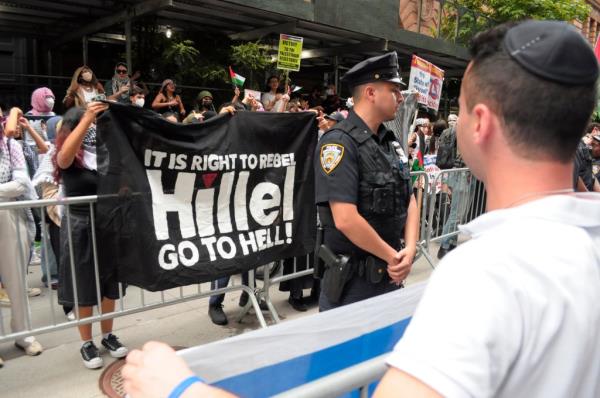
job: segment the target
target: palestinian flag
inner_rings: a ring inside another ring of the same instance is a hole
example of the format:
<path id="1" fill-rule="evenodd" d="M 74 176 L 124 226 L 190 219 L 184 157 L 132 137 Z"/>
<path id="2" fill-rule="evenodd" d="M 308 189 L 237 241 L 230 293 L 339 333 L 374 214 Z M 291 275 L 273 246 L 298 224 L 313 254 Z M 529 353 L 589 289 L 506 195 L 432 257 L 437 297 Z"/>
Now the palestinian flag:
<path id="1" fill-rule="evenodd" d="M 241 87 L 244 85 L 246 78 L 236 73 L 232 70 L 231 66 L 229 66 L 229 71 L 232 82 L 235 86 L 237 86 Z"/>
<path id="2" fill-rule="evenodd" d="M 420 171 L 424 171 L 424 164 L 423 155 L 420 149 L 414 154 L 414 158 L 412 160 L 411 171 L 414 172 Z M 413 175 L 412 179 L 413 185 L 418 177 Z"/>

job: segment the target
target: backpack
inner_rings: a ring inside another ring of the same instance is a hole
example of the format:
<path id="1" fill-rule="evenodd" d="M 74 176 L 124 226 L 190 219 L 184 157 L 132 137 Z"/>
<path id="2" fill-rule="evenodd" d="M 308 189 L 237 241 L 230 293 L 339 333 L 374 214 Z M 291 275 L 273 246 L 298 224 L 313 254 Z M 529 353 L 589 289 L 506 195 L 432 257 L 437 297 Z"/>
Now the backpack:
<path id="1" fill-rule="evenodd" d="M 454 127 L 444 130 L 442 134 L 439 139 L 439 143 L 436 161 L 436 165 L 442 170 L 446 169 L 450 169 L 455 167 L 455 162 L 457 154 L 456 132 Z"/>

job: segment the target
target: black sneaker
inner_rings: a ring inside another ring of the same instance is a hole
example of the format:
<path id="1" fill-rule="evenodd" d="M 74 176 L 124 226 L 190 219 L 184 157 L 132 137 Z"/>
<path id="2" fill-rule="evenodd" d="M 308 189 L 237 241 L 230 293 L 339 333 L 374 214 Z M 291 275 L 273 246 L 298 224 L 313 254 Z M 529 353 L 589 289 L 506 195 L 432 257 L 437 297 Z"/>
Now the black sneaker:
<path id="1" fill-rule="evenodd" d="M 437 254 L 437 258 L 441 260 L 445 255 L 456 248 L 456 245 L 452 244 L 447 248 L 441 247 L 440 248 Z"/>
<path id="2" fill-rule="evenodd" d="M 290 297 L 288 300 L 289 304 L 297 311 L 302 312 L 306 312 L 308 309 L 307 305 L 304 302 L 303 298 L 294 298 Z"/>
<path id="3" fill-rule="evenodd" d="M 241 307 L 245 307 L 247 304 L 249 300 L 249 295 L 247 292 L 243 291 L 240 297 L 239 302 L 239 306 Z"/>
<path id="4" fill-rule="evenodd" d="M 102 346 L 104 346 L 110 353 L 111 357 L 116 358 L 124 358 L 128 354 L 128 350 L 125 346 L 120 343 L 118 339 L 115 335 L 111 333 L 107 338 L 103 338 L 101 342 Z"/>
<path id="5" fill-rule="evenodd" d="M 208 313 L 211 319 L 211 320 L 214 324 L 224 326 L 222 325 L 227 325 L 228 321 L 227 317 L 223 310 L 223 306 L 222 304 L 218 304 L 216 305 L 209 305 L 209 308 Z"/>
<path id="6" fill-rule="evenodd" d="M 103 367 L 103 361 L 100 356 L 98 348 L 96 347 L 94 343 L 90 341 L 83 344 L 80 351 L 85 367 L 89 369 L 97 369 Z"/>

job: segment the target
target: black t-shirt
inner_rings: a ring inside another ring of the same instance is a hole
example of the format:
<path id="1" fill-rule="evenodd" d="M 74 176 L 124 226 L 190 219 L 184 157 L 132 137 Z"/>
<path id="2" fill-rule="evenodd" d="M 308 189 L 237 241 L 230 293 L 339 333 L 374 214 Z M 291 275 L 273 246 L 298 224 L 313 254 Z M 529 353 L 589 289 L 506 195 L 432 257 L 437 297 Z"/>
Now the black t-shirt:
<path id="1" fill-rule="evenodd" d="M 592 164 L 593 160 L 589 149 L 582 140 L 580 141 L 577 149 L 575 158 L 574 175 L 574 186 L 576 190 L 577 184 L 577 178 L 581 177 L 584 184 L 589 191 L 593 191 L 594 181 L 594 176 L 592 170 Z"/>
<path id="2" fill-rule="evenodd" d="M 61 176 L 65 191 L 65 195 L 69 197 L 97 195 L 98 176 L 97 172 L 76 166 L 74 163 L 70 167 L 61 171 Z M 81 215 L 89 215 L 90 211 L 90 207 L 89 204 L 78 204 L 76 205 L 71 205 L 70 210 L 72 214 Z"/>

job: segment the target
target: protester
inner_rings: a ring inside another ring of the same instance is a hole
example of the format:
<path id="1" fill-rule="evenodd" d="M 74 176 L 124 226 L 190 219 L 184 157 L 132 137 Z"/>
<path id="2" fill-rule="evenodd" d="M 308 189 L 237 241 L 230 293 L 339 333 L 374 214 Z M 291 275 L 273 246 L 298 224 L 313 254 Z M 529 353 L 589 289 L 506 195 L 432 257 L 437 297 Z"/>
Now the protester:
<path id="1" fill-rule="evenodd" d="M 276 112 L 281 112 L 285 111 L 287 103 L 290 99 L 288 94 L 284 94 L 282 90 L 279 89 L 280 83 L 280 79 L 276 76 L 270 76 L 267 80 L 267 91 L 263 93 L 261 98 L 265 111 Z"/>
<path id="2" fill-rule="evenodd" d="M 214 107 L 212 94 L 206 90 L 202 90 L 198 95 L 192 111 L 183 121 L 184 124 L 196 123 L 200 123 L 213 117 L 217 115 Z"/>
<path id="3" fill-rule="evenodd" d="M 585 135 L 579 142 L 574 159 L 573 177 L 574 183 L 574 187 L 577 191 L 582 192 L 592 191 L 593 192 L 600 192 L 600 184 L 593 174 L 592 169 L 593 158 L 590 152 L 590 148 L 584 140 Z M 590 143 L 591 145 L 591 138 Z"/>
<path id="4" fill-rule="evenodd" d="M 312 275 L 307 275 L 302 277 L 292 279 L 288 281 L 284 281 L 279 284 L 279 290 L 284 292 L 289 291 L 289 295 L 288 302 L 293 309 L 300 312 L 304 312 L 308 310 L 308 306 L 318 304 L 320 292 L 320 281 Z M 283 276 L 303 271 L 310 268 L 314 268 L 314 253 L 309 253 L 308 255 L 283 259 Z M 303 289 L 311 289 L 310 295 L 305 299 Z"/>
<path id="5" fill-rule="evenodd" d="M 591 148 L 591 152 L 593 160 L 592 171 L 594 176 L 597 181 L 600 181 L 600 135 L 593 135 L 592 138 Z"/>
<path id="6" fill-rule="evenodd" d="M 104 89 L 97 79 L 93 71 L 89 67 L 84 65 L 76 69 L 74 73 L 69 87 L 67 90 L 63 103 L 65 110 L 75 107 L 85 108 L 87 104 L 98 98 L 99 95 L 104 94 Z"/>
<path id="7" fill-rule="evenodd" d="M 337 93 L 336 88 L 334 84 L 329 84 L 325 92 L 325 98 L 321 105 L 322 105 L 327 113 L 331 113 L 340 109 L 341 105 L 341 101 Z"/>
<path id="8" fill-rule="evenodd" d="M 119 298 L 119 285 L 114 274 L 108 265 L 107 253 L 98 252 L 98 272 L 100 279 L 96 281 L 92 243 L 93 236 L 99 236 L 98 231 L 92 231 L 90 221 L 90 207 L 86 204 L 81 205 L 70 205 L 67 210 L 69 219 L 64 216 L 61 225 L 67 224 L 70 228 L 61 228 L 61 239 L 59 275 L 59 304 L 78 307 L 79 318 L 84 319 L 93 316 L 93 306 L 100 305 L 103 314 L 113 312 L 115 308 L 115 300 Z M 63 122 L 56 140 L 56 152 L 53 159 L 56 169 L 55 179 L 63 184 L 66 197 L 96 195 L 98 178 L 95 154 L 96 148 L 95 120 L 98 114 L 109 108 L 104 103 L 95 102 L 89 104 L 86 111 L 80 108 L 72 109 L 64 115 Z M 80 351 L 85 367 L 92 369 L 103 367 L 103 361 L 92 339 L 92 324 L 85 324 L 77 326 L 83 343 Z M 116 336 L 112 334 L 113 319 L 101 320 L 102 344 L 114 358 L 121 358 L 127 355 L 128 349 L 121 344 Z M 75 265 L 76 275 L 71 274 L 71 259 Z M 72 282 L 73 278 L 76 283 L 76 295 Z M 102 301 L 98 303 L 98 293 Z M 97 281 L 100 293 L 96 288 Z M 73 239 L 69 242 L 69 234 Z"/>
<path id="9" fill-rule="evenodd" d="M 468 209 L 470 194 L 474 187 L 474 182 L 471 176 L 466 173 L 452 172 L 443 173 L 443 180 L 444 188 L 450 195 L 450 210 L 443 226 L 442 232 L 442 236 L 449 235 L 441 241 L 440 247 L 437 254 L 438 259 L 442 259 L 447 253 L 453 250 L 457 247 L 457 235 L 450 235 L 451 233 L 456 231 L 458 225 L 463 219 Z M 438 151 L 436 158 L 436 165 L 442 170 L 447 170 L 455 168 L 464 168 L 465 165 L 457 146 L 456 125 L 458 118 L 449 119 L 454 126 L 452 126 L 442 132 L 439 140 Z"/>
<path id="10" fill-rule="evenodd" d="M 308 100 L 309 106 L 309 108 L 316 108 L 314 107 L 322 106 L 323 101 L 322 94 L 322 88 L 318 86 L 315 86 L 311 92 Z"/>
<path id="11" fill-rule="evenodd" d="M 11 309 L 11 321 L 10 325 L 12 332 L 19 332 L 27 329 L 26 319 L 29 310 L 25 296 L 27 286 L 23 283 L 27 280 L 25 273 L 30 253 L 30 249 L 35 233 L 35 228 L 31 211 L 22 209 L 0 210 L 0 263 L 0 277 L 8 296 Z M 12 137 L 17 129 L 18 120 L 22 117 L 22 110 L 13 107 L 5 124 L 0 124 L 0 202 L 9 202 L 17 200 L 33 200 L 37 198 L 28 174 L 22 148 Z M 33 336 L 15 340 L 15 345 L 30 355 L 34 356 L 42 353 L 43 349 Z M 3 364 L 0 358 L 0 366 Z"/>
<path id="12" fill-rule="evenodd" d="M 129 103 L 141 108 L 143 108 L 145 104 L 145 93 L 143 89 L 136 85 L 132 86 L 129 92 Z"/>
<path id="13" fill-rule="evenodd" d="M 46 287 L 50 286 L 55 291 L 58 286 L 58 260 L 60 257 L 60 213 L 57 205 L 44 207 L 46 225 L 41 225 L 45 230 L 50 244 L 46 246 L 46 240 L 42 239 L 41 252 L 42 281 Z M 49 144 L 49 148 L 47 153 L 41 157 L 40 164 L 33 178 L 32 182 L 34 186 L 40 193 L 41 199 L 48 200 L 55 200 L 59 198 L 59 187 L 54 177 L 56 172 L 52 160 L 55 149 L 54 145 Z M 51 119 L 48 124 L 49 128 L 53 137 L 56 135 L 55 131 L 57 123 L 63 119 L 57 115 L 56 122 Z M 70 313 L 72 307 L 64 307 L 65 315 Z"/>
<path id="14" fill-rule="evenodd" d="M 437 155 L 438 150 L 439 146 L 439 141 L 442 134 L 448 127 L 448 124 L 442 119 L 435 121 L 432 127 L 432 136 L 430 141 L 429 150 L 429 154 Z"/>
<path id="15" fill-rule="evenodd" d="M 52 91 L 46 87 L 42 87 L 33 91 L 31 98 L 31 103 L 32 109 L 28 111 L 25 115 L 29 119 L 29 123 L 34 130 L 45 140 L 47 139 L 46 134 L 46 128 L 47 130 L 46 122 L 49 118 L 56 115 L 53 111 L 55 103 L 55 97 Z M 26 132 L 25 137 L 25 141 L 29 146 L 34 147 L 36 144 L 35 140 Z"/>
<path id="16" fill-rule="evenodd" d="M 415 146 L 415 152 L 419 152 L 423 155 L 429 154 L 429 145 L 431 138 L 432 133 L 431 129 L 430 120 L 427 118 L 418 118 L 415 122 L 415 129 L 409 138 L 409 148 L 414 142 Z"/>
<path id="17" fill-rule="evenodd" d="M 299 103 L 301 110 L 305 111 L 309 110 L 310 107 L 309 102 L 309 96 L 306 94 L 302 94 L 299 99 Z"/>
<path id="18" fill-rule="evenodd" d="M 152 103 L 152 108 L 160 114 L 169 113 L 177 115 L 177 121 L 185 116 L 185 109 L 179 95 L 175 94 L 176 86 L 172 79 L 165 79 L 162 84 L 159 92 Z"/>
<path id="19" fill-rule="evenodd" d="M 113 101 L 126 104 L 130 104 L 129 91 L 130 93 L 131 82 L 129 77 L 127 64 L 123 62 L 120 62 L 115 65 L 113 78 L 105 83 L 104 89 L 107 99 Z"/>

